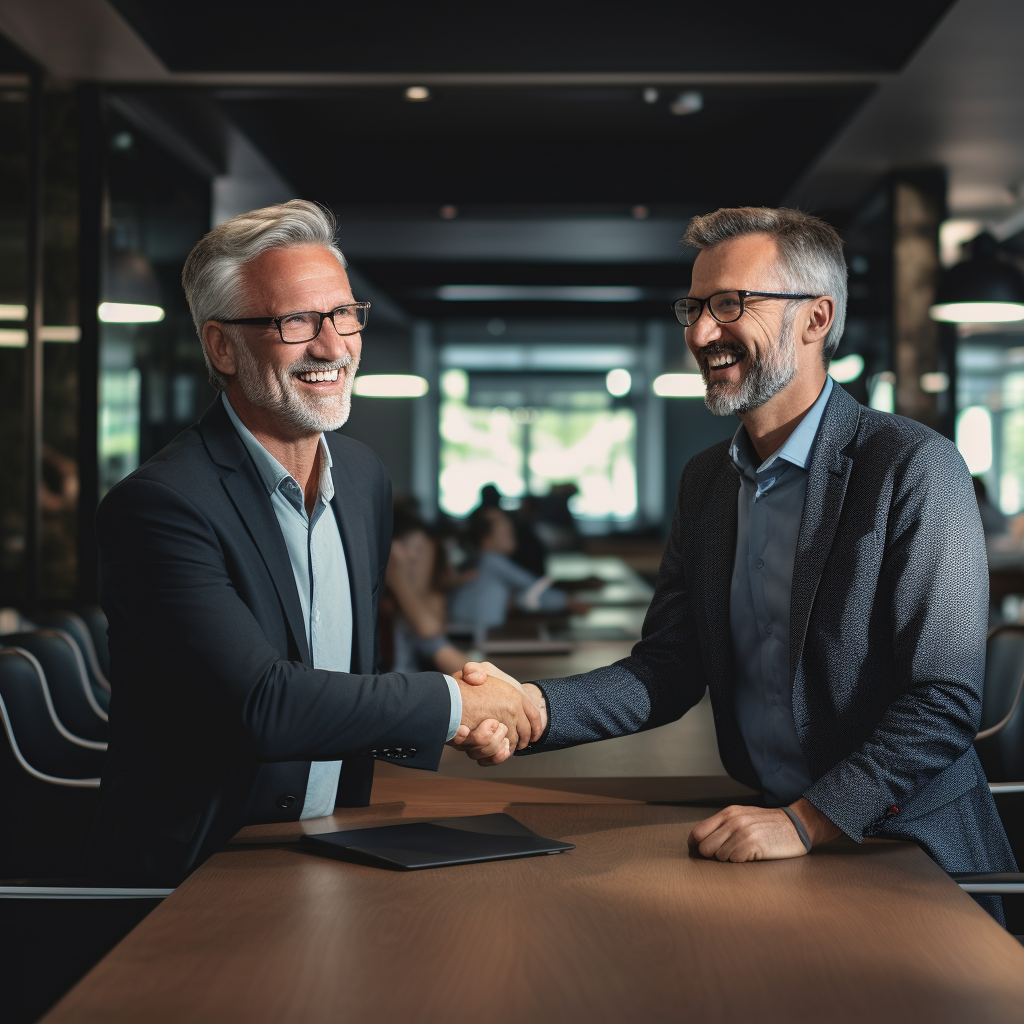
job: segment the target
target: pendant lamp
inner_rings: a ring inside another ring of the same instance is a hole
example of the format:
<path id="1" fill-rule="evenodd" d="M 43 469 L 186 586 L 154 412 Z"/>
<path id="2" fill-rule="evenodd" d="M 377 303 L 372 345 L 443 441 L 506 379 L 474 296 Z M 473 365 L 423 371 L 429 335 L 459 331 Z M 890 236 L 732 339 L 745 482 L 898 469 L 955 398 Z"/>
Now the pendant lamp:
<path id="1" fill-rule="evenodd" d="M 999 258 L 997 240 L 987 231 L 972 240 L 970 257 L 946 271 L 942 276 L 934 304 L 929 311 L 931 318 L 938 321 L 957 323 L 998 323 L 1024 320 L 1024 277 L 1014 265 Z"/>

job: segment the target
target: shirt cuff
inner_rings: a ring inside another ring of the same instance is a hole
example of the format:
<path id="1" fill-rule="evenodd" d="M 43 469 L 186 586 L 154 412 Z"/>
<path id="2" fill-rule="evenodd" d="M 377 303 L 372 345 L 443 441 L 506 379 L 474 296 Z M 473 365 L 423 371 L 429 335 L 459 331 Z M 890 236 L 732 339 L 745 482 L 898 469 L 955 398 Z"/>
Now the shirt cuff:
<path id="1" fill-rule="evenodd" d="M 460 725 L 462 716 L 462 705 L 461 692 L 457 681 L 445 673 L 444 678 L 449 688 L 451 704 L 451 709 L 449 725 L 446 742 L 451 741 L 454 737 Z"/>

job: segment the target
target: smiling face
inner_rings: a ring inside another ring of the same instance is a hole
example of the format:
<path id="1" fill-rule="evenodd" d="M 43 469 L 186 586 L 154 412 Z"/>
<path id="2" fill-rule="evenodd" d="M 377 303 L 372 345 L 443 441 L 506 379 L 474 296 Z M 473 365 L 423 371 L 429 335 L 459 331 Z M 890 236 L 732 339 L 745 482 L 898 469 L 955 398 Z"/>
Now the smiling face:
<path id="1" fill-rule="evenodd" d="M 762 406 L 791 383 L 799 370 L 798 349 L 792 326 L 799 306 L 796 302 L 759 297 L 746 297 L 743 315 L 730 324 L 719 324 L 705 307 L 698 321 L 685 330 L 686 341 L 706 382 L 706 405 L 715 415 L 741 414 Z M 777 250 L 774 241 L 764 234 L 741 236 L 700 252 L 694 265 L 690 295 L 703 299 L 725 290 L 791 291 L 780 279 L 776 268 Z"/>
<path id="2" fill-rule="evenodd" d="M 339 428 L 349 419 L 352 387 L 361 351 L 361 334 L 339 336 L 330 319 L 325 319 L 318 337 L 309 343 L 283 344 L 276 327 L 233 326 L 232 330 L 234 375 L 228 384 L 229 399 L 235 386 L 247 402 L 272 415 L 290 433 L 315 434 Z M 355 301 L 343 266 L 327 248 L 315 244 L 266 251 L 243 267 L 242 276 L 247 317 L 280 316 L 289 312 L 310 311 L 325 312 Z"/>

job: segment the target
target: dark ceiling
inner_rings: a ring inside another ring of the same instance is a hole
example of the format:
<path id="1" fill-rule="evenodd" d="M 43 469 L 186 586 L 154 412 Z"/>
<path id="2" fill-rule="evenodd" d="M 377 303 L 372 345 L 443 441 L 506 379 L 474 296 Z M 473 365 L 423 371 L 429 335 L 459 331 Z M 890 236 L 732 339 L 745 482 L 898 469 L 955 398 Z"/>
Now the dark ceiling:
<path id="1" fill-rule="evenodd" d="M 111 0 L 114 5 L 171 70 L 179 71 L 284 71 L 451 72 L 622 71 L 897 71 L 942 13 L 951 6 L 951 0 L 914 0 L 913 4 L 866 0 L 854 5 L 824 5 L 818 0 L 796 0 L 773 4 L 735 0 L 727 4 L 653 2 L 568 4 L 528 0 L 502 5 L 479 2 L 340 4 L 333 0 L 313 0 L 285 6 L 275 0 L 250 0 L 244 5 L 209 0 Z"/>
<path id="2" fill-rule="evenodd" d="M 195 0 L 111 0 L 172 72 L 393 74 L 407 76 L 401 82 L 278 86 L 228 82 L 203 93 L 243 130 L 300 194 L 327 204 L 345 217 L 438 218 L 441 205 L 455 205 L 461 218 L 511 219 L 535 215 L 628 217 L 634 204 L 645 205 L 653 219 L 725 205 L 777 205 L 874 90 L 872 75 L 898 72 L 946 10 L 951 0 L 919 0 L 905 4 L 867 0 L 855 6 L 823 7 L 820 2 L 699 4 L 685 2 L 577 5 L 528 2 L 501 6 L 476 3 L 343 5 L 332 2 L 230 4 Z M 689 284 L 686 261 L 558 265 L 541 252 L 531 261 L 447 262 L 443 257 L 424 262 L 397 252 L 358 263 L 369 279 L 418 315 L 484 314 L 649 315 L 666 312 L 669 293 Z M 645 288 L 642 301 L 622 304 L 442 303 L 436 297 L 437 285 L 474 283 L 634 284 Z M 669 106 L 685 86 L 661 86 L 653 103 L 638 78 L 623 86 L 615 74 L 732 73 L 734 80 L 700 85 L 704 109 L 680 117 Z M 468 82 L 450 76 L 501 73 L 607 75 L 605 83 Z M 430 82 L 431 99 L 419 103 L 405 99 L 404 88 L 414 74 L 449 75 L 449 81 Z M 744 82 L 749 72 L 783 75 L 784 80 Z M 836 77 L 844 72 L 865 75 L 855 82 Z M 172 103 L 192 103 L 182 89 Z"/>

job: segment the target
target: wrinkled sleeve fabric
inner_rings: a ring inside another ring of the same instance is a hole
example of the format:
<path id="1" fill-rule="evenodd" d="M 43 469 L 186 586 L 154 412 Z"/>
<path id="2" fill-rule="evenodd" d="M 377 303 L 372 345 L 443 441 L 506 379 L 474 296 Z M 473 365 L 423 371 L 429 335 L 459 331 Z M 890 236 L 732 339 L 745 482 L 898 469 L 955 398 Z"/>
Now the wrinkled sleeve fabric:
<path id="1" fill-rule="evenodd" d="M 708 685 L 700 654 L 696 627 L 689 601 L 684 561 L 681 504 L 678 498 L 671 533 L 659 571 L 654 596 L 643 626 L 641 640 L 633 647 L 630 656 L 610 666 L 576 676 L 536 682 L 548 702 L 549 726 L 543 741 L 519 753 L 542 752 L 646 730 L 675 721 L 700 700 Z M 680 497 L 688 481 L 685 472 L 679 486 Z"/>
<path id="2" fill-rule="evenodd" d="M 448 686 L 440 672 L 371 675 L 320 670 L 283 658 L 268 640 L 255 615 L 235 589 L 225 551 L 212 524 L 181 493 L 161 482 L 136 475 L 115 488 L 103 502 L 96 519 L 105 595 L 131 635 L 125 641 L 151 651 L 165 675 L 172 672 L 179 684 L 181 700 L 216 716 L 235 741 L 261 762 L 342 759 L 386 747 L 417 748 L 416 756 L 403 762 L 410 767 L 437 768 L 452 712 Z M 258 599 L 277 603 L 276 593 Z"/>
<path id="3" fill-rule="evenodd" d="M 913 449 L 895 480 L 878 592 L 888 595 L 897 675 L 902 687 L 868 740 L 809 787 L 803 795 L 848 835 L 859 842 L 884 820 L 889 807 L 905 808 L 914 796 L 969 751 L 980 722 L 983 686 L 988 606 L 987 558 L 980 517 L 969 472 L 960 455 L 946 439 L 934 434 Z"/>

